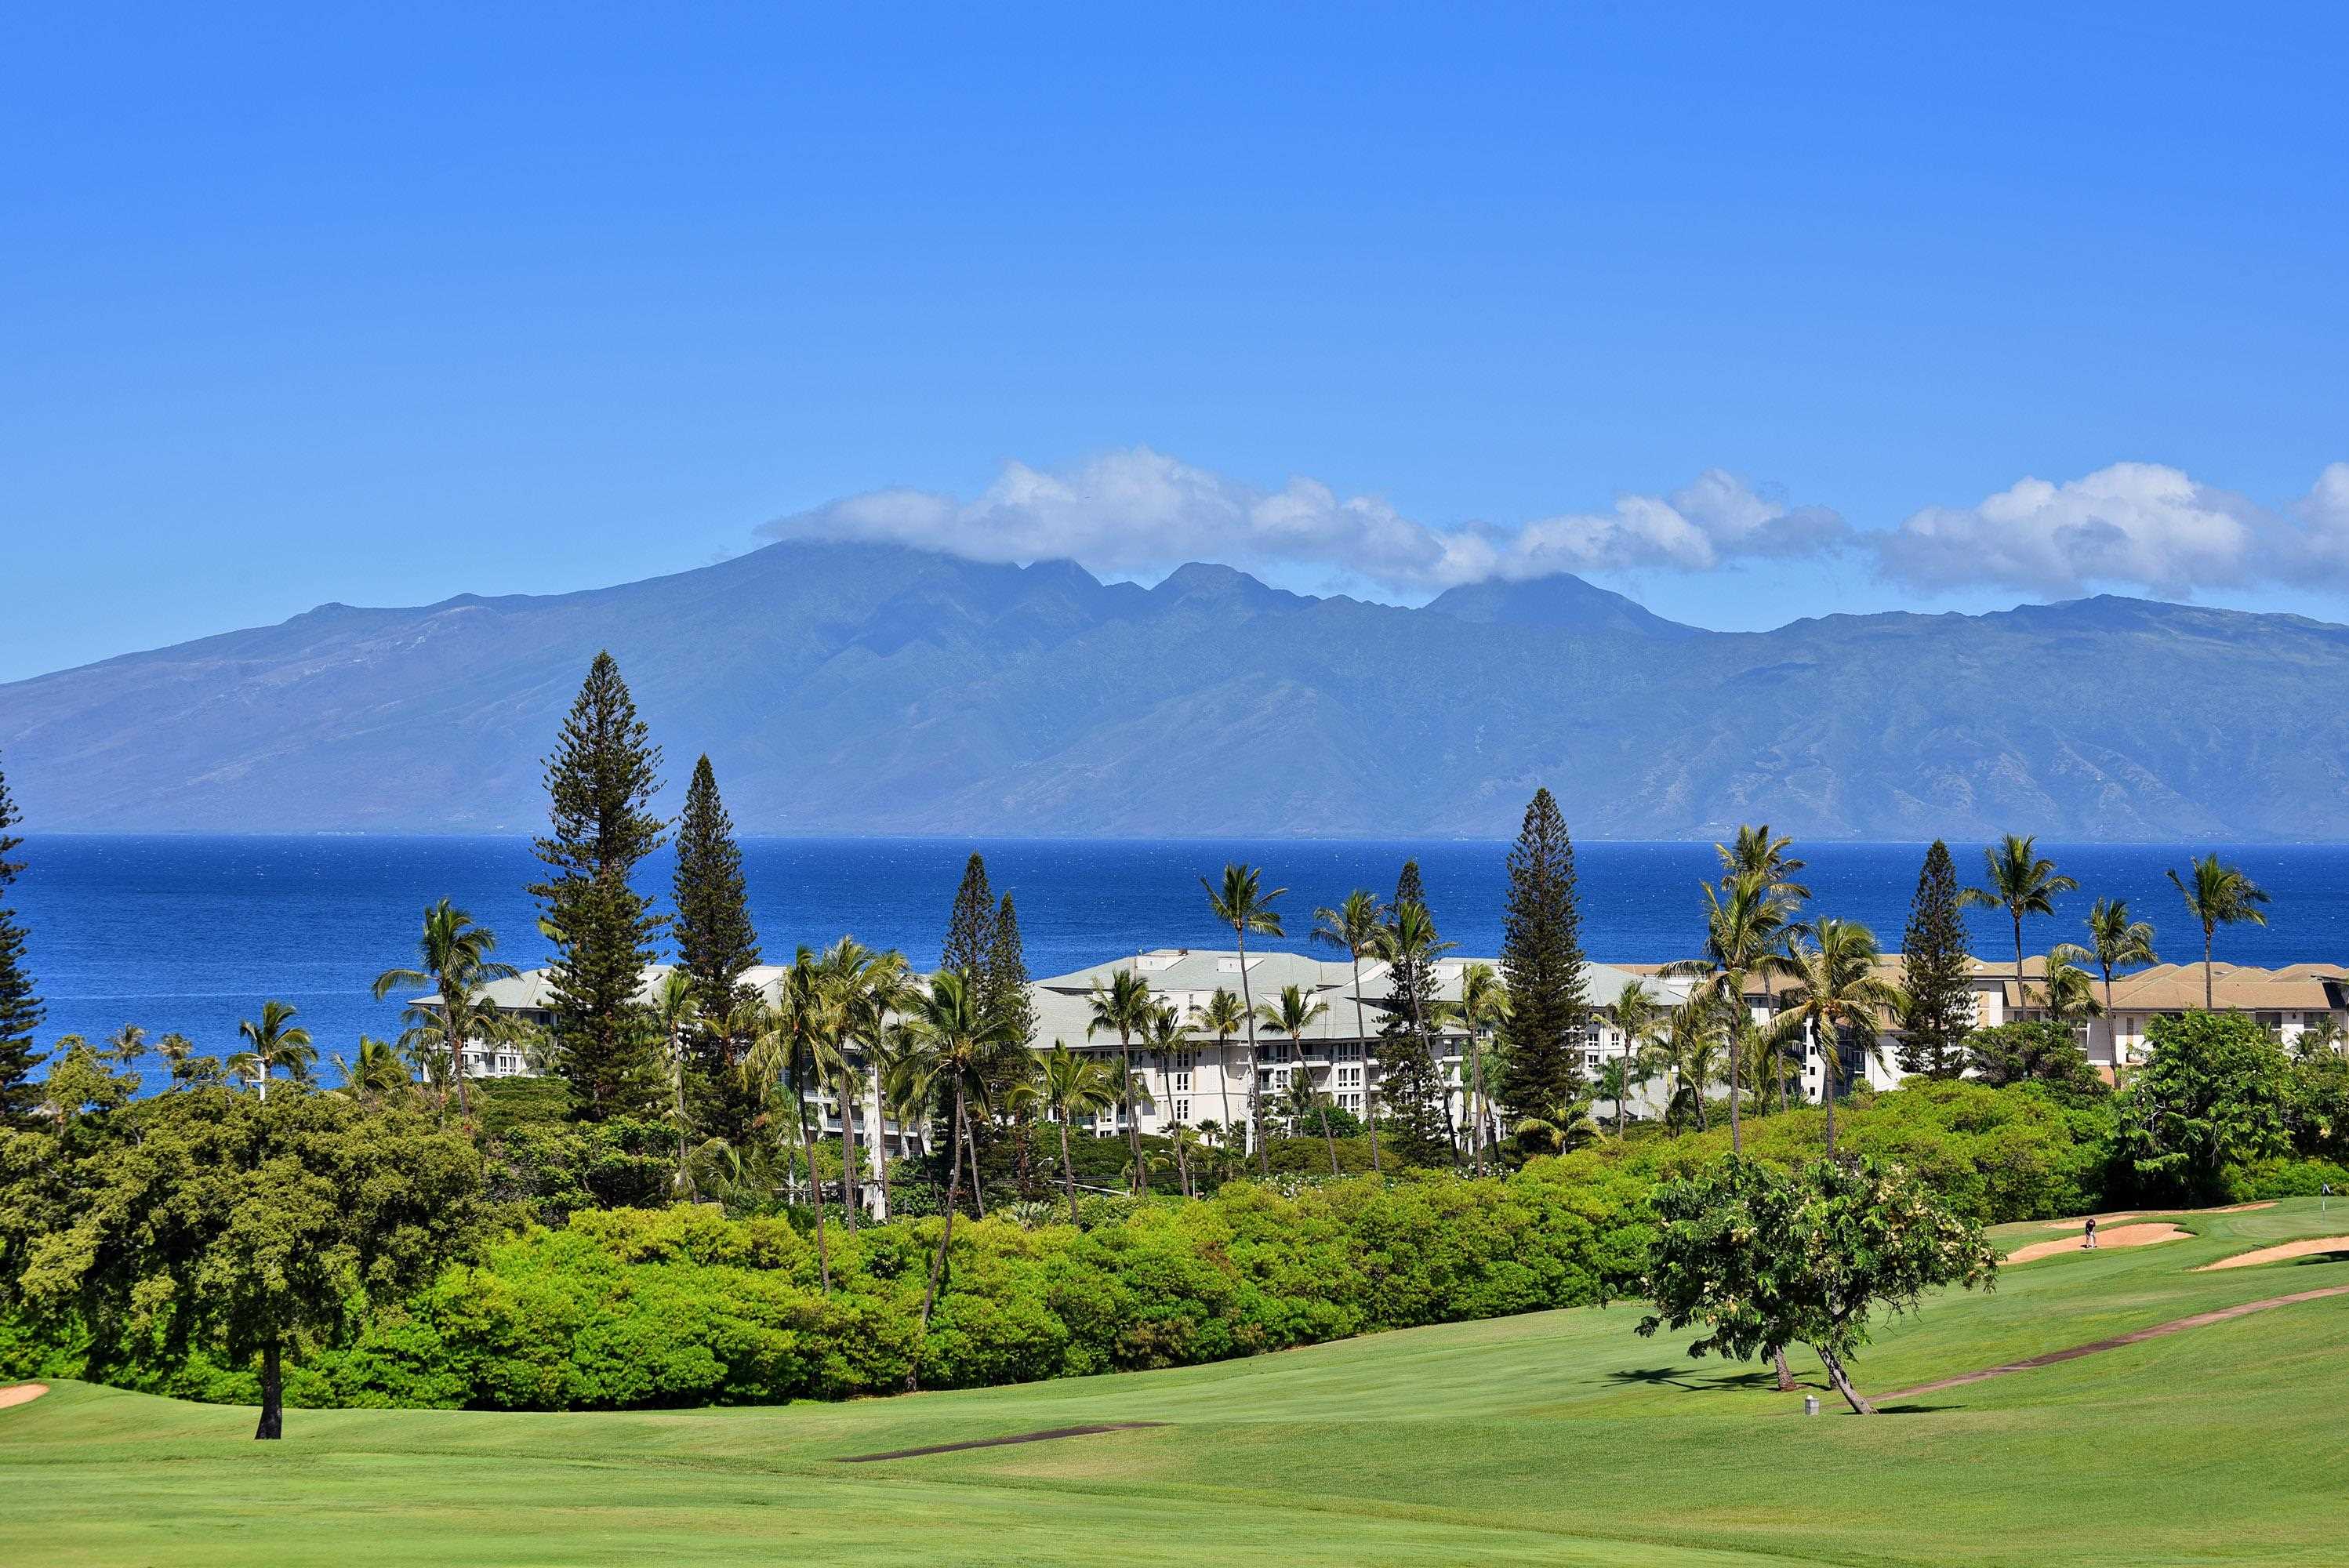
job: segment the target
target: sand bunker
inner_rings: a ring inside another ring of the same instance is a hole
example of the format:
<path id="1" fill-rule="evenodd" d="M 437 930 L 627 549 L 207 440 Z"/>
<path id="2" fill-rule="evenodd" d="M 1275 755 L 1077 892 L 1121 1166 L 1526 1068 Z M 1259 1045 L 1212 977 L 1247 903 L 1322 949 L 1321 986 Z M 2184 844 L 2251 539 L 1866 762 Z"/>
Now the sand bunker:
<path id="1" fill-rule="evenodd" d="M 2194 1272 L 2208 1272 L 2251 1266 L 2301 1257 L 2336 1253 L 2349 1253 L 2349 1235 L 2295 1241 L 2230 1256 L 2200 1267 Z"/>
<path id="2" fill-rule="evenodd" d="M 2261 1201 L 2210 1209 L 2122 1212 L 2094 1216 L 2101 1226 L 2123 1221 L 2164 1215 L 2225 1214 L 2261 1210 L 2274 1206 L 2275 1201 Z M 2084 1230 L 2086 1216 L 2049 1222 L 2042 1228 L 2052 1231 L 2080 1232 Z"/>
<path id="3" fill-rule="evenodd" d="M 0 1387 L 0 1409 L 26 1403 L 49 1392 L 47 1385 L 38 1383 L 26 1383 Z"/>
<path id="4" fill-rule="evenodd" d="M 2100 1227 L 2098 1240 L 2099 1249 L 2140 1246 L 2189 1237 L 2192 1233 L 2175 1225 L 2164 1222 L 2125 1225 L 2108 1229 Z M 2028 1244 L 2008 1254 L 2003 1261 L 2010 1266 L 2064 1253 L 2078 1253 L 2085 1250 L 2084 1239 L 2068 1238 Z"/>

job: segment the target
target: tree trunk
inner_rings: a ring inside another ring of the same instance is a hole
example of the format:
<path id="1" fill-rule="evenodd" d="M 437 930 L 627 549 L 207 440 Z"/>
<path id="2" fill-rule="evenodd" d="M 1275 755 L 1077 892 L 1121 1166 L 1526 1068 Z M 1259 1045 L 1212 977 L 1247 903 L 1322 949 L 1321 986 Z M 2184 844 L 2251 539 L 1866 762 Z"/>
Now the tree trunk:
<path id="1" fill-rule="evenodd" d="M 460 1011 L 450 991 L 444 985 L 442 991 L 444 1026 L 452 1057 L 452 1074 L 461 1118 L 470 1119 L 470 1108 L 465 1084 L 462 1060 L 463 1031 L 467 1025 L 460 1019 Z"/>
<path id="2" fill-rule="evenodd" d="M 1846 1398 L 1854 1413 L 1861 1415 L 1871 1415 L 1876 1413 L 1871 1404 L 1858 1394 L 1852 1386 L 1839 1359 L 1825 1346 L 1815 1346 L 1834 1386 Z"/>
<path id="3" fill-rule="evenodd" d="M 940 1239 L 928 1274 L 919 1327 L 905 1386 L 908 1392 L 917 1391 L 923 1346 L 937 1296 L 947 1255 L 953 1222 L 959 1195 L 960 1164 L 950 1161 L 951 1174 Z M 964 1119 L 962 1086 L 957 1081 L 952 1137 L 958 1140 Z"/>
<path id="4" fill-rule="evenodd" d="M 260 1418 L 254 1435 L 256 1440 L 274 1440 L 283 1438 L 283 1383 L 280 1344 L 273 1339 L 263 1346 L 262 1402 Z"/>
<path id="5" fill-rule="evenodd" d="M 1259 1161 L 1260 1176 L 1268 1181 L 1270 1173 L 1268 1161 L 1268 1141 L 1266 1131 L 1263 1088 L 1258 1084 L 1251 1088 L 1251 1134 Z M 1251 1047 L 1251 1059 L 1254 1053 Z"/>
<path id="6" fill-rule="evenodd" d="M 1836 1152 L 1837 1140 L 1836 1135 L 1835 1108 L 1837 1078 L 1835 1072 L 1829 1068 L 1826 1057 L 1822 1051 L 1822 1065 L 1823 1098 L 1826 1103 L 1826 1146 L 1827 1157 L 1832 1160 Z"/>
<path id="7" fill-rule="evenodd" d="M 2214 994 L 2212 974 L 2212 959 L 2214 927 L 2207 921 L 2204 924 L 2205 937 L 2205 950 L 2206 1014 L 2214 1010 Z"/>
<path id="8" fill-rule="evenodd" d="M 983 1178 L 976 1145 L 975 1119 L 966 1114 L 962 1120 L 964 1142 L 967 1150 L 973 1188 L 975 1218 L 983 1220 L 986 1216 L 984 1208 Z"/>
<path id="9" fill-rule="evenodd" d="M 1771 1354 L 1775 1373 L 1778 1392 L 1794 1392 L 1799 1386 L 1794 1377 L 1785 1359 L 1782 1347 L 1772 1346 Z"/>
<path id="10" fill-rule="evenodd" d="M 1143 1167 L 1138 1124 L 1138 1110 L 1133 1100 L 1133 1072 L 1130 1042 L 1126 1029 L 1121 1026 L 1120 1037 L 1123 1079 L 1121 1088 L 1120 1104 L 1126 1122 L 1132 1173 L 1132 1191 L 1134 1196 L 1140 1196 L 1146 1191 L 1147 1181 Z"/>
<path id="11" fill-rule="evenodd" d="M 809 1187 L 814 1203 L 820 1268 L 820 1281 L 823 1294 L 829 1295 L 828 1247 L 823 1191 L 817 1168 L 816 1150 L 812 1127 L 803 1114 L 802 1123 L 804 1147 L 808 1166 Z"/>
<path id="12" fill-rule="evenodd" d="M 1364 1119 L 1369 1131 L 1371 1158 L 1374 1175 L 1381 1173 L 1371 1078 L 1371 1047 L 1366 1026 L 1363 1000 L 1361 995 L 1359 951 L 1350 948 L 1358 1026 L 1358 1037 L 1361 1074 Z"/>
<path id="13" fill-rule="evenodd" d="M 1228 1074 L 1228 1037 L 1219 1036 L 1217 1039 L 1219 1090 L 1224 1118 L 1222 1125 L 1226 1139 L 1234 1130 L 1230 1113 Z"/>
<path id="14" fill-rule="evenodd" d="M 2021 929 L 2021 914 L 2017 913 L 2013 915 L 2016 960 L 2016 1005 L 2019 1011 L 2023 1007 L 2027 999 L 2024 974 L 2024 959 Z"/>
<path id="15" fill-rule="evenodd" d="M 1733 1153 L 1742 1153 L 1742 1125 L 1740 1110 L 1741 1057 L 1747 1017 L 1742 985 L 1742 975 L 1725 974 L 1731 988 L 1729 1022 L 1731 1026 L 1729 1047 L 1729 1104 Z"/>
<path id="16" fill-rule="evenodd" d="M 1786 1082 L 1786 1075 L 1783 1047 L 1773 1047 L 1773 1066 L 1780 1103 L 1781 1113 L 1785 1115 L 1790 1109 Z"/>
<path id="17" fill-rule="evenodd" d="M 1078 1203 L 1066 1113 L 1058 1121 L 1061 1150 L 1063 1157 L 1064 1188 L 1070 1210 L 1071 1226 L 1079 1224 Z"/>
<path id="18" fill-rule="evenodd" d="M 854 1125 L 856 1103 L 852 1076 L 843 1066 L 839 1090 L 841 1099 L 843 1199 L 846 1230 L 853 1235 L 858 1228 L 859 1212 L 862 1207 L 861 1182 L 857 1166 Z"/>
<path id="19" fill-rule="evenodd" d="M 1336 1152 L 1333 1134 L 1328 1112 L 1330 1107 L 1325 1103 L 1319 1107 L 1320 1119 L 1333 1177 L 1341 1175 Z"/>
<path id="20" fill-rule="evenodd" d="M 1246 958 L 1245 927 L 1236 922 L 1236 935 L 1243 989 L 1244 1017 L 1248 1053 L 1248 1065 L 1253 1085 L 1260 1076 L 1261 1070 L 1256 1036 L 1256 1023 L 1248 968 Z M 1262 1095 L 1252 1088 L 1251 1098 L 1254 1102 L 1252 1136 L 1258 1147 L 1260 1174 L 1269 1180 L 1268 1152 L 1264 1148 L 1264 1129 L 1260 1103 Z"/>
<path id="21" fill-rule="evenodd" d="M 1473 1024 L 1469 1031 L 1469 1047 L 1471 1055 L 1471 1115 L 1474 1125 L 1473 1133 L 1475 1172 L 1480 1179 L 1486 1174 L 1485 1101 L 1479 1037 Z"/>

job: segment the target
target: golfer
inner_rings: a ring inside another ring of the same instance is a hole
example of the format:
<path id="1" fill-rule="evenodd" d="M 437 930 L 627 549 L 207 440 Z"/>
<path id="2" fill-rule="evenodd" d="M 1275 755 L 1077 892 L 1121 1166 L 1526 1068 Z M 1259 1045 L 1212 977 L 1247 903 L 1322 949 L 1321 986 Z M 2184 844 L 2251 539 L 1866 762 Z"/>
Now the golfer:
<path id="1" fill-rule="evenodd" d="M 2086 1220 L 2085 1227 L 2085 1250 L 2095 1250 L 2097 1244 L 2096 1238 L 2097 1221 L 2092 1216 Z"/>

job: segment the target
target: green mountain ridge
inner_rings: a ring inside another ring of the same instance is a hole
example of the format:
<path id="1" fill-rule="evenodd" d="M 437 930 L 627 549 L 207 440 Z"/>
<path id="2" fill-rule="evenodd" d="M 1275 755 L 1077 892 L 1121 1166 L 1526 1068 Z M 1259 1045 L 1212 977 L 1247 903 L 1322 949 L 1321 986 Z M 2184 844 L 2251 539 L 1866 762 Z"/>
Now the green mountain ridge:
<path id="1" fill-rule="evenodd" d="M 0 756 L 35 830 L 533 831 L 544 819 L 538 764 L 594 652 L 616 653 L 681 786 L 692 756 L 707 749 L 746 832 L 1100 835 L 1506 836 L 1536 783 L 1549 784 L 1584 836 L 1699 838 L 1754 819 L 1809 838 L 1906 839 L 2026 830 L 2071 840 L 2329 839 L 2349 835 L 2349 727 L 2334 699 L 2349 676 L 2349 626 L 2111 596 L 1988 614 L 1831 615 L 1753 634 L 1682 626 L 1573 577 L 1454 589 L 1418 610 L 1286 593 L 1224 566 L 1187 565 L 1154 588 L 1102 583 L 1070 562 L 995 566 L 890 546 L 790 542 L 668 577 L 555 596 L 463 596 L 413 609 L 322 605 L 277 625 L 232 632 L 0 686 Z"/>

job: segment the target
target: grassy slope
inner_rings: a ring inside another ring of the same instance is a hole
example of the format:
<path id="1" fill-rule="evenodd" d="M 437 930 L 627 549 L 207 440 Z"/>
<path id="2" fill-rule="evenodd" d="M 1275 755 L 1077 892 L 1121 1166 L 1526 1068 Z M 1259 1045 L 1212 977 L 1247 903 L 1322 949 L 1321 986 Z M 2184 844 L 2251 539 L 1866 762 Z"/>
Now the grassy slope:
<path id="1" fill-rule="evenodd" d="M 1702 1564 L 1806 1562 L 1964 1563 L 2338 1563 L 2349 1395 L 2349 1297 L 2324 1300 L 1925 1398 L 1876 1420 L 1802 1418 L 1752 1369 L 1687 1362 L 1672 1344 L 1635 1337 L 1636 1309 L 1579 1311 L 1401 1333 L 1208 1367 L 843 1405 L 667 1414 L 538 1416 L 438 1412 L 291 1412 L 283 1445 L 251 1443 L 252 1415 L 72 1385 L 0 1418 L 0 1562 L 10 1563 L 1183 1563 Z M 1946 1300 L 1887 1330 L 1860 1364 L 1862 1387 L 1901 1387 L 2203 1310 L 2349 1280 L 2349 1262 L 2315 1261 L 2196 1275 L 2190 1265 L 2273 1241 L 2349 1232 L 2349 1211 L 2300 1200 L 2263 1212 L 2189 1219 L 2194 1241 L 2050 1259 L 2013 1269 L 1992 1297 Z M 854 1467 L 833 1457 L 1089 1421 L 1165 1420 L 1165 1428 Z M 2051 1233 L 2013 1226 L 2009 1245 Z"/>

